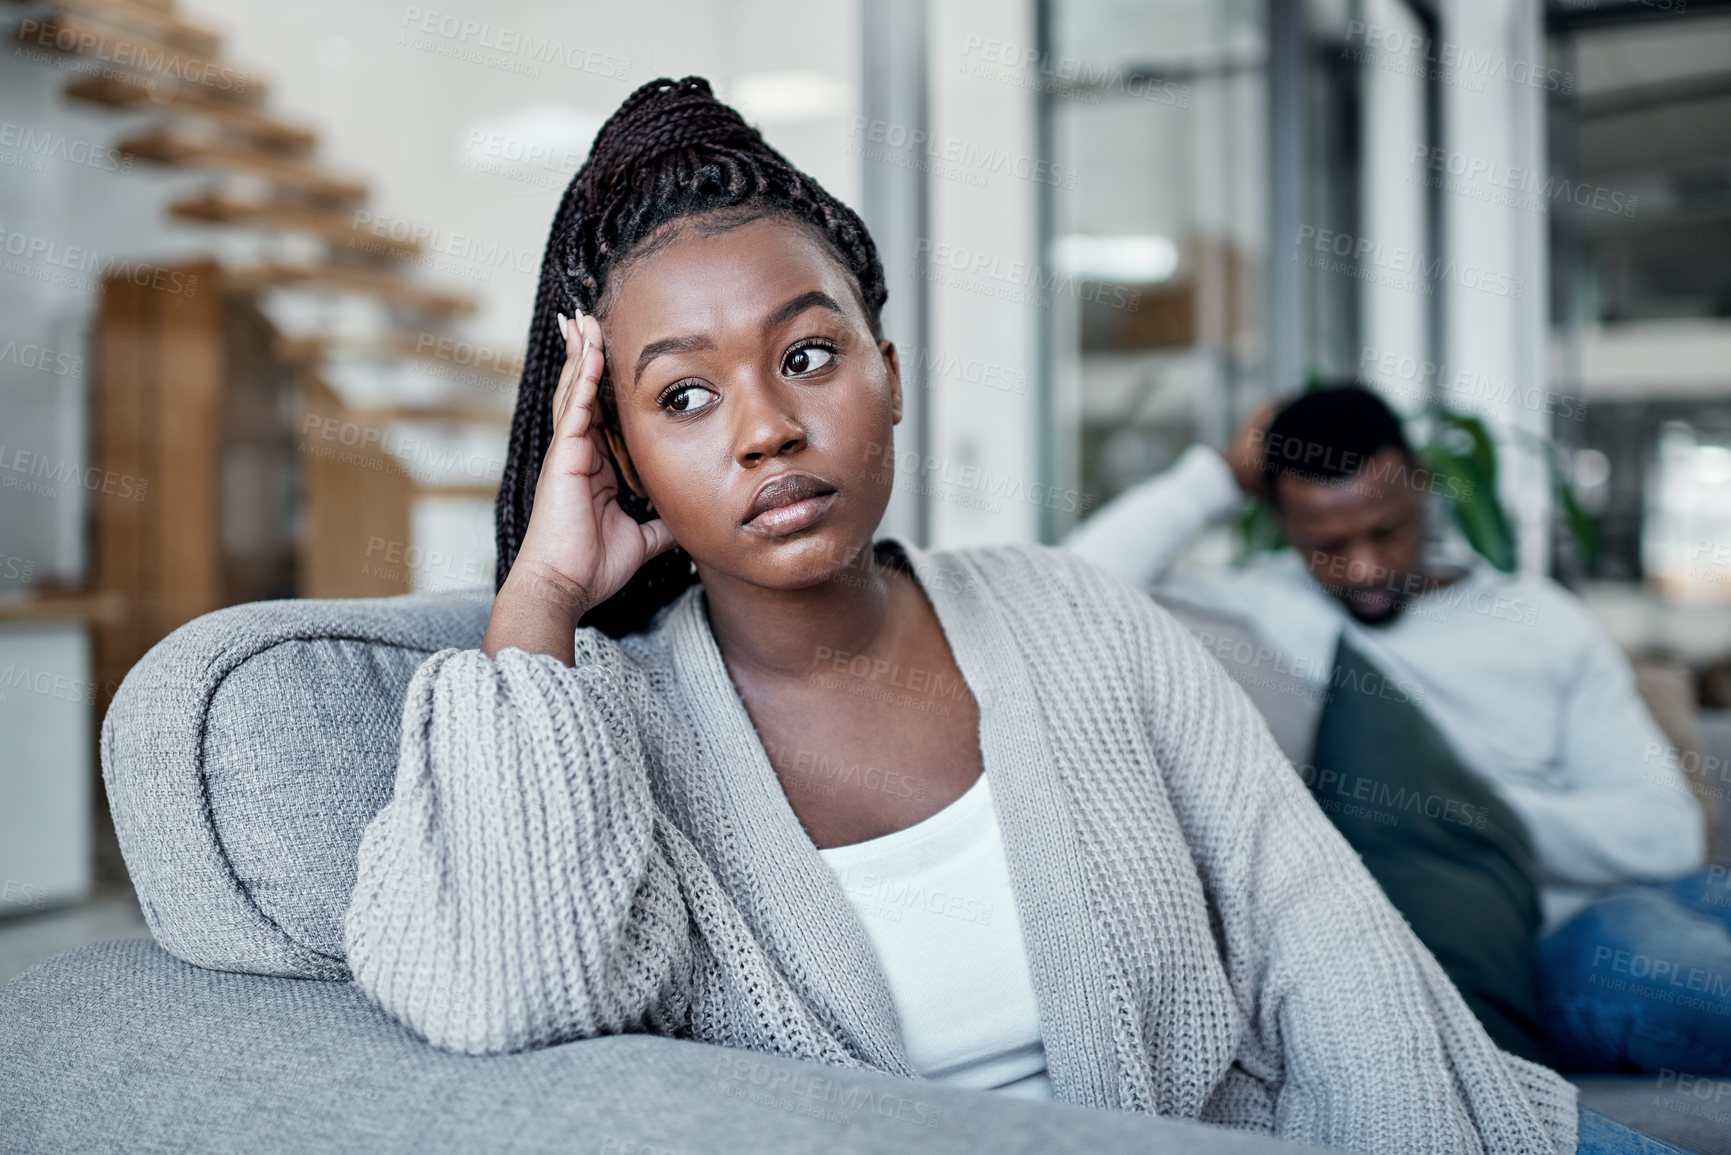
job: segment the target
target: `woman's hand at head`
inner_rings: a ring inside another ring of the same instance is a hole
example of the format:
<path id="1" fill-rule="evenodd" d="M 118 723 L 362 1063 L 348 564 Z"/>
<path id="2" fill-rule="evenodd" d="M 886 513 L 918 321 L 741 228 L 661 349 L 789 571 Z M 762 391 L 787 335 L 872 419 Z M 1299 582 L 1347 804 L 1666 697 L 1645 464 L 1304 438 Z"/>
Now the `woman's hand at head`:
<path id="1" fill-rule="evenodd" d="M 659 516 L 641 525 L 618 503 L 618 482 L 606 451 L 598 388 L 605 361 L 601 331 L 595 318 L 581 314 L 560 324 L 567 343 L 567 359 L 551 401 L 554 429 L 538 475 L 531 515 L 506 584 L 520 577 L 541 586 L 543 595 L 563 600 L 579 616 L 616 593 L 645 562 L 672 547 L 676 542 Z"/>

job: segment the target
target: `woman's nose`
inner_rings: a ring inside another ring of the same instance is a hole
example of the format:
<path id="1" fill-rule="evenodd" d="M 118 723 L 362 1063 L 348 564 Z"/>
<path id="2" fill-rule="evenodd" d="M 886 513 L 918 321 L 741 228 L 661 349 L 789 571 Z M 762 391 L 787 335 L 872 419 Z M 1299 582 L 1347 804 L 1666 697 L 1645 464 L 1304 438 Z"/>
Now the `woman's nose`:
<path id="1" fill-rule="evenodd" d="M 806 439 L 803 426 L 794 410 L 793 399 L 776 383 L 748 385 L 735 391 L 735 426 L 736 460 L 743 466 L 753 466 L 766 459 L 795 451 L 804 446 Z"/>

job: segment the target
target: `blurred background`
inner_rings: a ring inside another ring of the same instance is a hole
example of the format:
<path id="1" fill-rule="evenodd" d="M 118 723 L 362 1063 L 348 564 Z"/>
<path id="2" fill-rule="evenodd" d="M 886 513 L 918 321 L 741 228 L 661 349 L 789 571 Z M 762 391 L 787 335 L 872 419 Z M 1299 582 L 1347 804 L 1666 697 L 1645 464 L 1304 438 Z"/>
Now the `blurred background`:
<path id="1" fill-rule="evenodd" d="M 1551 574 L 1580 593 L 1662 694 L 1667 732 L 1702 758 L 1724 726 L 1731 633 L 1731 2 L 1673 0 L 669 0 L 636 4 L 217 0 L 8 1 L 0 80 L 0 976 L 89 938 L 142 932 L 101 790 L 97 728 L 118 681 L 149 646 L 192 617 L 245 600 L 492 588 L 492 508 L 541 256 L 556 204 L 603 119 L 641 82 L 700 73 L 774 144 L 867 218 L 890 275 L 886 325 L 907 373 L 908 416 L 897 430 L 897 489 L 884 526 L 929 546 L 1059 538 L 1088 512 L 1200 441 L 1220 447 L 1260 401 L 1347 376 L 1373 384 L 1442 452 L 1486 479 L 1473 544 L 1503 568 Z M 1197 546 L 1191 565 L 1230 565 L 1251 543 L 1231 525 Z"/>

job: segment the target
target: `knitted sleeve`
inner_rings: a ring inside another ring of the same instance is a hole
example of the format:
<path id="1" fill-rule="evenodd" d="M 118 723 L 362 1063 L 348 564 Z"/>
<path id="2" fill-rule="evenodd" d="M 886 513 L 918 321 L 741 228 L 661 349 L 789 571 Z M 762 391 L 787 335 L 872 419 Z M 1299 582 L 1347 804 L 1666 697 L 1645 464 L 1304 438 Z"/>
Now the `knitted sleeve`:
<path id="1" fill-rule="evenodd" d="M 478 650 L 444 650 L 420 666 L 407 690 L 393 796 L 365 829 L 357 857 L 357 885 L 345 918 L 344 937 L 350 971 L 368 997 L 437 1048 L 472 1054 L 518 1051 L 594 1035 L 634 1030 L 675 1033 L 686 1011 L 691 963 L 689 917 L 666 845 L 676 834 L 651 799 L 643 723 L 651 694 L 640 671 L 612 641 L 588 629 L 578 631 L 577 665 L 511 648 L 490 659 Z"/>
<path id="2" fill-rule="evenodd" d="M 1167 789 L 1217 921 L 1223 963 L 1249 1024 L 1252 1065 L 1272 1084 L 1277 1134 L 1294 1141 L 1357 1151 L 1539 1153 L 1574 1152 L 1577 1115 L 1573 1087 L 1553 1072 L 1501 1051 L 1489 1039 L 1451 983 L 1308 793 L 1243 691 L 1173 617 L 1131 588 L 1115 583 L 1101 594 L 1131 627 L 1144 655 L 1148 724 Z"/>

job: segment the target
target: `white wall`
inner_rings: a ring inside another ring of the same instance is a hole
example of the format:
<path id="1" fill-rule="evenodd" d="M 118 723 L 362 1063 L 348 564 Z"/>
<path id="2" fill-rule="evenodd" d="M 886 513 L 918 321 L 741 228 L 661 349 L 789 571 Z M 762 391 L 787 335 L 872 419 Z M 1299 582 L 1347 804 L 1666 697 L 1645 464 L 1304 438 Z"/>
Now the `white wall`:
<path id="1" fill-rule="evenodd" d="M 1037 330 L 1042 320 L 1032 273 L 1037 256 L 1035 183 L 996 175 L 982 184 L 935 176 L 930 181 L 930 332 L 934 353 L 958 363 L 977 362 L 1037 382 Z M 1020 393 L 940 377 L 930 395 L 929 453 L 924 461 L 898 462 L 897 485 L 923 485 L 929 501 L 931 546 L 943 548 L 982 543 L 1036 540 L 1046 480 L 1037 474 L 1037 386 Z M 995 45 L 1033 46 L 1034 32 L 1032 0 L 933 0 L 931 6 L 930 117 L 933 140 L 1016 157 L 1036 157 L 1035 99 L 1023 69 L 994 62 Z"/>
<path id="2" fill-rule="evenodd" d="M 1405 68 L 1375 67 L 1364 70 L 1364 176 L 1362 190 L 1363 235 L 1388 248 L 1425 252 L 1430 248 L 1426 227 L 1427 190 L 1422 181 L 1428 170 L 1421 159 L 1415 168 L 1414 156 L 1425 136 L 1424 104 L 1426 84 L 1423 76 Z M 1367 279 L 1360 283 L 1362 348 L 1357 355 L 1360 366 L 1376 366 L 1389 353 L 1423 362 L 1431 355 L 1426 338 L 1432 301 L 1406 283 Z M 1421 29 L 1401 0 L 1372 0 L 1363 6 L 1365 23 L 1384 25 L 1398 35 L 1418 34 Z M 1396 381 L 1381 381 L 1393 405 L 1405 416 L 1416 412 L 1424 402 L 1424 382 Z"/>
<path id="3" fill-rule="evenodd" d="M 92 882 L 93 866 L 90 824 L 92 782 L 92 708 L 97 695 L 91 682 L 89 648 L 83 623 L 69 621 L 0 625 L 0 764 L 0 918 L 87 898 Z"/>
<path id="4" fill-rule="evenodd" d="M 1525 405 L 1515 397 L 1547 386 L 1546 215 L 1480 195 L 1444 195 L 1449 255 L 1462 271 L 1477 269 L 1521 287 L 1505 295 L 1464 285 L 1451 289 L 1443 349 L 1451 371 L 1468 375 L 1454 392 L 1460 404 L 1490 413 L 1499 435 L 1502 497 L 1517 531 L 1520 568 L 1527 573 L 1548 571 L 1551 488 L 1545 460 L 1532 449 L 1532 438 L 1549 436 L 1550 420 L 1543 408 Z M 1565 84 L 1568 78 L 1546 77 L 1538 0 L 1450 0 L 1442 6 L 1442 38 L 1462 55 L 1453 83 L 1443 85 L 1446 148 L 1494 166 L 1493 171 L 1543 172 L 1545 83 Z"/>

